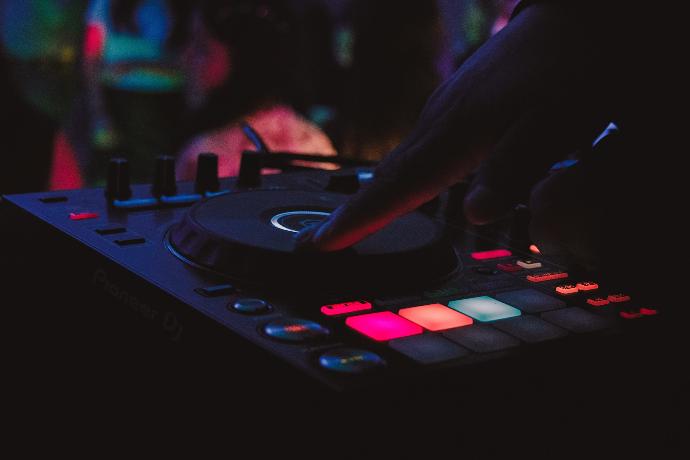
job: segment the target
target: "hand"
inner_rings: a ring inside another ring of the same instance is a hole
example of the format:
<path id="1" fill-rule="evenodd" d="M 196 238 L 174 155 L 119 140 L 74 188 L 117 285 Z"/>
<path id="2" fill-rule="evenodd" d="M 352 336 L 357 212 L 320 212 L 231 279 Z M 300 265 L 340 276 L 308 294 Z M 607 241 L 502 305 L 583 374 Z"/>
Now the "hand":
<path id="1" fill-rule="evenodd" d="M 612 73 L 607 71 L 597 28 L 583 26 L 586 20 L 575 7 L 561 3 L 529 5 L 504 29 L 481 48 L 444 84 L 431 96 L 415 128 L 408 138 L 388 155 L 377 169 L 375 181 L 334 212 L 321 226 L 311 228 L 297 236 L 299 247 L 323 251 L 332 251 L 346 248 L 380 229 L 396 218 L 415 209 L 480 167 L 465 202 L 466 216 L 474 223 L 487 223 L 501 217 L 545 175 L 551 165 L 578 147 L 590 143 L 612 117 L 613 98 L 608 92 L 606 77 Z"/>

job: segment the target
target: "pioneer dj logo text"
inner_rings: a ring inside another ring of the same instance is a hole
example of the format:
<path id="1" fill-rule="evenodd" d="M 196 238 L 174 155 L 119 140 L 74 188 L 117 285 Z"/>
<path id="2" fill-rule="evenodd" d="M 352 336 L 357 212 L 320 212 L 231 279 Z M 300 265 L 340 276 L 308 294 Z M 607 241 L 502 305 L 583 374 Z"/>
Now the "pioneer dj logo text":
<path id="1" fill-rule="evenodd" d="M 179 341 L 183 330 L 182 325 L 174 312 L 167 311 L 162 314 L 159 310 L 146 303 L 141 301 L 140 299 L 110 280 L 106 271 L 99 268 L 94 273 L 92 281 L 94 285 L 122 304 L 128 307 L 140 316 L 151 321 L 160 322 L 163 329 L 169 334 L 172 341 Z"/>

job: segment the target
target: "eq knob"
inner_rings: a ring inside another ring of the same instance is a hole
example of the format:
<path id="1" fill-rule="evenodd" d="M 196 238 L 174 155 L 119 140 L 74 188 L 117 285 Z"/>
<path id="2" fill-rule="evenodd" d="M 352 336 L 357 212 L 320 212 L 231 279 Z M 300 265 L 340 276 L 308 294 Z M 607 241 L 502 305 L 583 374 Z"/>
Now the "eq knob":
<path id="1" fill-rule="evenodd" d="M 105 190 L 105 195 L 108 201 L 120 200 L 122 201 L 130 199 L 132 195 L 132 192 L 130 186 L 130 180 L 129 163 L 127 159 L 123 158 L 110 158 L 108 166 L 107 184 Z"/>
<path id="2" fill-rule="evenodd" d="M 203 153 L 197 156 L 197 167 L 195 185 L 195 189 L 196 193 L 201 194 L 208 192 L 215 192 L 219 190 L 218 167 L 218 155 L 211 153 Z"/>
<path id="3" fill-rule="evenodd" d="M 155 197 L 168 196 L 172 196 L 176 194 L 177 190 L 175 171 L 175 159 L 170 156 L 160 156 L 156 158 L 154 181 L 152 187 L 152 193 Z"/>

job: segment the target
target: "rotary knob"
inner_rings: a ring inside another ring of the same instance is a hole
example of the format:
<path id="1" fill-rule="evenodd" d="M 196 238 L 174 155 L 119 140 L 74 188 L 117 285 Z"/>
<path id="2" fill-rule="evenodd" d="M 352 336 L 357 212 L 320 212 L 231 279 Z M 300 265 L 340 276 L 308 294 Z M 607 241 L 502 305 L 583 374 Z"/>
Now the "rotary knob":
<path id="1" fill-rule="evenodd" d="M 215 192 L 219 190 L 218 167 L 218 155 L 211 153 L 203 153 L 197 156 L 197 167 L 195 185 L 195 189 L 196 193 L 203 194 L 207 192 Z"/>
<path id="2" fill-rule="evenodd" d="M 131 199 L 132 193 L 130 186 L 130 180 L 129 163 L 127 159 L 123 158 L 111 158 L 108 165 L 107 186 L 106 184 L 105 195 L 108 201 L 120 200 L 121 201 Z"/>
<path id="3" fill-rule="evenodd" d="M 177 187 L 175 173 L 175 159 L 170 156 L 160 156 L 156 158 L 154 181 L 152 187 L 152 193 L 155 197 L 168 196 L 174 196 L 177 192 Z"/>

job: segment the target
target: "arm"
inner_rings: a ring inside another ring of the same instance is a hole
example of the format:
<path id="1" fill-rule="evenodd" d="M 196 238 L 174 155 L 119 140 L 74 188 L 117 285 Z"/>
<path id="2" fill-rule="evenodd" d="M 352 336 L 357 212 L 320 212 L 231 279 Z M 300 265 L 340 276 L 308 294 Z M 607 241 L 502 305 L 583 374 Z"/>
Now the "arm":
<path id="1" fill-rule="evenodd" d="M 386 157 L 376 172 L 376 181 L 335 212 L 321 225 L 298 237 L 302 245 L 324 251 L 338 250 L 350 246 L 402 215 L 415 209 L 480 167 L 465 204 L 465 211 L 471 221 L 485 223 L 500 217 L 548 171 L 549 166 L 573 149 L 591 139 L 611 118 L 612 96 L 606 91 L 609 73 L 601 43 L 607 36 L 606 28 L 597 29 L 588 20 L 588 8 L 578 8 L 578 2 L 557 2 L 531 5 L 523 9 L 506 28 L 488 41 L 444 84 L 430 98 L 414 130 L 406 140 Z"/>

